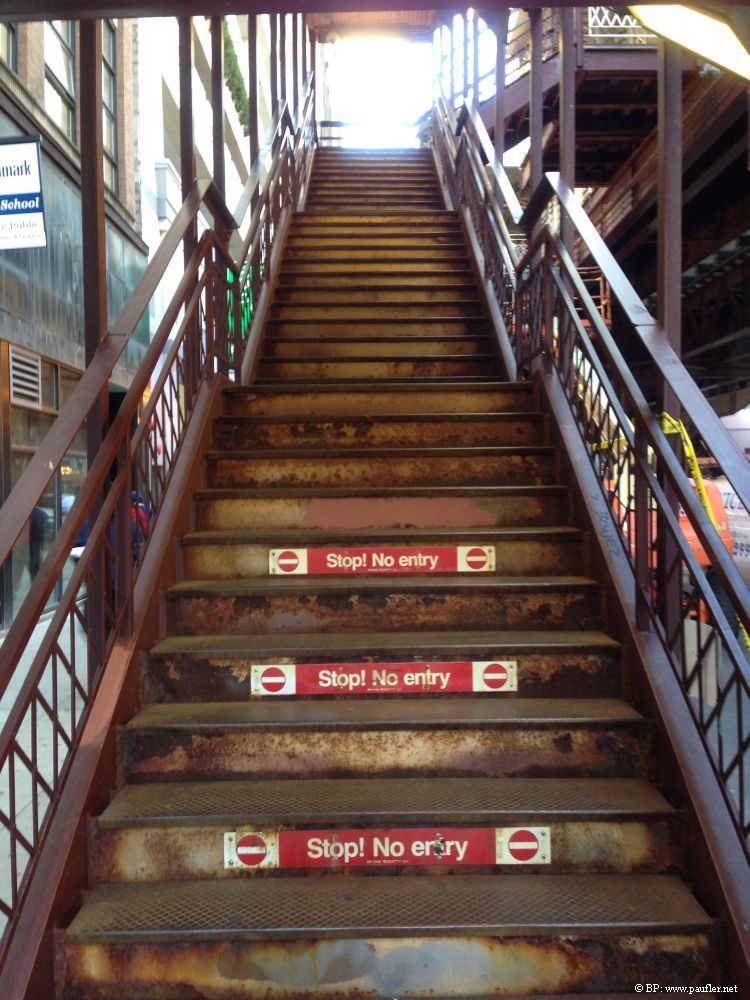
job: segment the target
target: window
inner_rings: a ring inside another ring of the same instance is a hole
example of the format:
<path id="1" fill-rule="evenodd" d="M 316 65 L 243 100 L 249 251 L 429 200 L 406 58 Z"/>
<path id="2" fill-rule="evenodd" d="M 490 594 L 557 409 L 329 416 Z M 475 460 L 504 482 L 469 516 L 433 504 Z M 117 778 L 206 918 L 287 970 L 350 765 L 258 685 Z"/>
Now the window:
<path id="1" fill-rule="evenodd" d="M 76 142 L 75 100 L 76 96 L 75 83 L 75 26 L 73 21 L 56 20 L 45 22 L 44 29 L 45 75 L 45 110 L 71 141 Z"/>
<path id="2" fill-rule="evenodd" d="M 16 24 L 13 22 L 0 22 L 0 60 L 8 66 L 12 71 L 17 71 L 17 47 Z"/>
<path id="3" fill-rule="evenodd" d="M 116 114 L 116 22 L 107 18 L 102 23 L 102 85 L 103 119 L 104 177 L 104 182 L 113 192 L 117 192 L 117 137 Z"/>

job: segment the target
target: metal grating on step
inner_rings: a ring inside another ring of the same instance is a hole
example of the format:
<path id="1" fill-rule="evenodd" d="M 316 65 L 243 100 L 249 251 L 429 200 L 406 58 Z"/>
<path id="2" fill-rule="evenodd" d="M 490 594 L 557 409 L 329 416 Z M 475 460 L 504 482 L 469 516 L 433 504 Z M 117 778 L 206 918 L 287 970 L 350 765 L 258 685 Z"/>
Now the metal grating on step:
<path id="1" fill-rule="evenodd" d="M 256 938 L 350 937 L 364 935 L 385 936 L 408 933 L 470 935 L 493 935 L 612 932 L 627 933 L 706 929 L 711 925 L 707 915 L 680 881 L 666 876 L 517 876 L 510 878 L 484 877 L 418 878 L 279 879 L 258 881 L 165 883 L 96 887 L 68 930 L 71 942 L 131 940 L 244 940 Z"/>
<path id="2" fill-rule="evenodd" d="M 491 821 L 495 817 L 513 814 L 573 817 L 597 814 L 606 816 L 672 814 L 672 808 L 652 786 L 639 779 L 411 779 L 315 780 L 192 782 L 125 786 L 99 820 L 103 828 L 153 819 L 174 821 L 183 818 L 209 818 L 219 823 L 225 818 L 249 817 L 272 818 L 277 822 L 327 819 L 334 823 L 355 815 L 368 822 L 387 817 L 421 820 L 435 816 L 435 822 Z"/>

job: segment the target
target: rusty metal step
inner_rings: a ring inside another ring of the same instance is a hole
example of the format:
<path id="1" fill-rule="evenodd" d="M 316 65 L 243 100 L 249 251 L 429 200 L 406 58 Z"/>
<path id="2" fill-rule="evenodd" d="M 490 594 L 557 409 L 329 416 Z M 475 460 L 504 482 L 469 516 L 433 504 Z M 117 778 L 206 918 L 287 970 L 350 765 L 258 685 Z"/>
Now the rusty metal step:
<path id="1" fill-rule="evenodd" d="M 279 319 L 302 318 L 308 321 L 320 319 L 379 320 L 383 323 L 392 318 L 422 320 L 428 318 L 442 319 L 457 318 L 472 318 L 481 319 L 483 315 L 480 301 L 476 298 L 463 299 L 445 302 L 428 300 L 418 300 L 414 295 L 411 302 L 320 303 L 312 301 L 298 301 L 294 303 L 274 302 L 271 307 L 271 317 Z"/>
<path id="2" fill-rule="evenodd" d="M 300 247 L 287 249 L 284 256 L 284 262 L 296 267 L 304 263 L 315 263 L 334 262 L 340 264 L 344 261 L 369 265 L 394 263 L 406 268 L 417 263 L 427 263 L 433 265 L 440 261 L 446 262 L 452 266 L 465 270 L 470 264 L 465 244 L 447 245 L 438 245 L 423 241 L 418 244 L 410 246 L 404 245 L 384 247 L 328 247 L 322 248 Z"/>
<path id="3" fill-rule="evenodd" d="M 302 452 L 284 449 L 206 453 L 207 485 L 215 487 L 238 486 L 291 486 L 315 488 L 321 486 L 360 488 L 377 484 L 385 486 L 516 485 L 546 485 L 555 483 L 557 462 L 554 449 L 540 446 L 455 448 L 426 447 L 418 450 L 393 448 L 348 449 L 345 454 L 336 449 L 306 449 Z"/>
<path id="4" fill-rule="evenodd" d="M 386 356 L 375 358 L 356 356 L 319 357 L 303 356 L 280 358 L 261 357 L 257 371 L 257 381 L 307 380 L 312 381 L 333 379 L 358 381 L 363 379 L 446 378 L 468 377 L 481 378 L 496 369 L 498 359 L 493 355 L 448 355 L 392 357 Z"/>
<path id="5" fill-rule="evenodd" d="M 288 303 L 299 302 L 306 305 L 325 303 L 343 304 L 362 303 L 372 304 L 403 303 L 412 303 L 416 299 L 422 302 L 460 302 L 476 304 L 480 301 L 474 282 L 451 286 L 427 287 L 416 289 L 412 287 L 388 287 L 384 286 L 364 288 L 353 287 L 323 288 L 308 285 L 291 287 L 279 286 L 276 291 L 275 303 Z"/>
<path id="6" fill-rule="evenodd" d="M 253 675 L 265 664 L 313 665 L 360 664 L 369 672 L 377 664 L 414 662 L 436 664 L 435 670 L 446 672 L 439 664 L 507 661 L 515 664 L 515 688 L 474 695 L 478 697 L 524 698 L 585 696 L 590 697 L 615 697 L 620 691 L 620 645 L 603 632 L 442 632 L 394 633 L 229 635 L 169 636 L 151 648 L 143 680 L 147 701 L 247 701 L 252 695 Z M 355 688 L 329 687 L 327 697 L 358 697 Z M 424 694 L 454 697 L 431 689 Z"/>
<path id="7" fill-rule="evenodd" d="M 426 574 L 431 566 L 439 566 L 439 550 L 452 552 L 456 546 L 481 547 L 481 552 L 492 551 L 487 558 L 488 567 L 494 563 L 494 568 L 483 572 L 483 577 L 508 577 L 556 574 L 565 575 L 587 571 L 587 558 L 581 547 L 582 535 L 579 529 L 570 527 L 457 529 L 451 528 L 427 531 L 414 529 L 318 531 L 313 535 L 308 531 L 196 531 L 182 537 L 182 550 L 185 575 L 192 580 L 208 579 L 219 580 L 267 578 L 271 572 L 272 552 L 285 549 L 326 550 L 334 554 L 344 549 L 353 562 L 364 562 L 366 571 L 393 576 L 399 572 L 399 560 L 416 565 L 416 559 L 424 562 Z M 399 557 L 393 556 L 394 568 L 372 569 L 373 558 L 386 549 L 404 550 Z M 335 575 L 351 576 L 354 570 Z"/>
<path id="8" fill-rule="evenodd" d="M 334 339 L 363 338 L 382 338 L 386 326 L 389 336 L 407 338 L 412 342 L 425 338 L 444 337 L 486 337 L 491 335 L 486 318 L 413 319 L 390 318 L 385 325 L 382 321 L 366 321 L 346 319 L 332 319 L 313 321 L 302 317 L 283 320 L 270 319 L 266 322 L 264 344 L 289 337 L 312 336 Z"/>
<path id="9" fill-rule="evenodd" d="M 562 486 L 514 487 L 492 486 L 473 489 L 465 487 L 447 487 L 431 489 L 369 487 L 353 491 L 334 488 L 313 491 L 283 488 L 267 490 L 225 489 L 201 490 L 194 494 L 195 525 L 199 530 L 250 529 L 334 529 L 419 527 L 424 528 L 459 528 L 566 524 L 570 516 L 569 492 Z"/>
<path id="10" fill-rule="evenodd" d="M 365 220 L 340 214 L 327 220 L 318 216 L 296 216 L 290 224 L 290 238 L 297 237 L 320 238 L 324 240 L 338 238 L 363 237 L 370 233 L 376 237 L 405 237 L 410 239 L 423 236 L 452 236 L 458 241 L 463 233 L 457 217 L 436 213 L 429 218 L 409 221 L 376 221 L 370 216 Z"/>
<path id="11" fill-rule="evenodd" d="M 438 422 L 433 414 L 405 416 L 401 414 L 387 414 L 363 417 L 310 417 L 305 419 L 295 416 L 271 418 L 266 416 L 220 417 L 213 424 L 212 445 L 214 449 L 321 446 L 359 447 L 366 446 L 446 446 L 543 445 L 545 422 L 540 413 L 509 413 L 491 414 L 444 414 Z"/>
<path id="12" fill-rule="evenodd" d="M 324 289 L 367 288 L 384 288 L 417 289 L 421 287 L 432 288 L 438 281 L 442 288 L 460 288 L 472 286 L 475 281 L 474 274 L 470 270 L 456 271 L 416 272 L 384 275 L 369 273 L 352 274 L 347 267 L 320 275 L 310 274 L 297 274 L 293 268 L 285 269 L 277 288 L 289 290 L 300 287 Z"/>
<path id="13" fill-rule="evenodd" d="M 387 258 L 381 257 L 361 260 L 346 256 L 330 259 L 323 259 L 321 254 L 309 254 L 305 256 L 299 256 L 284 262 L 285 273 L 312 274 L 338 273 L 345 266 L 350 274 L 387 275 L 396 274 L 400 277 L 406 274 L 415 274 L 437 272 L 453 273 L 457 271 L 465 271 L 470 264 L 466 256 L 454 259 L 419 255 L 393 259 L 392 255 Z"/>
<path id="14" fill-rule="evenodd" d="M 145 707 L 120 731 L 119 762 L 124 781 L 225 780 L 240 778 L 342 777 L 642 777 L 652 770 L 653 726 L 619 699 L 375 699 L 317 700 L 153 704 Z"/>
<path id="15" fill-rule="evenodd" d="M 391 632 L 426 630 L 494 630 L 501 626 L 510 630 L 599 630 L 602 626 L 601 592 L 598 582 L 579 576 L 520 577 L 479 579 L 477 575 L 470 577 L 393 577 L 361 576 L 354 579 L 334 577 L 312 580 L 300 577 L 247 581 L 184 581 L 173 586 L 164 594 L 168 632 L 174 635 L 272 633 L 336 633 L 373 632 L 386 625 Z"/>
<path id="16" fill-rule="evenodd" d="M 393 383 L 383 386 L 368 382 L 312 388 L 305 383 L 286 383 L 283 388 L 257 385 L 228 389 L 224 395 L 225 412 L 231 416 L 258 415 L 292 416 L 298 413 L 301 418 L 323 416 L 362 417 L 389 414 L 493 413 L 532 410 L 536 397 L 533 383 L 512 383 L 500 380 L 485 379 L 483 383 L 466 383 L 444 381 L 438 385 L 421 385 L 417 395 L 412 382 Z"/>
<path id="17" fill-rule="evenodd" d="M 513 873 L 662 873 L 678 869 L 678 854 L 671 844 L 670 827 L 675 811 L 651 785 L 640 779 L 558 779 L 414 778 L 385 779 L 183 782 L 126 785 L 98 819 L 89 839 L 89 866 L 95 882 L 136 882 L 283 874 L 300 867 L 282 855 L 272 868 L 243 863 L 225 850 L 225 834 L 236 835 L 293 832 L 304 870 L 336 875 L 368 868 L 375 874 L 425 870 L 442 875 L 474 871 Z M 367 865 L 363 847 L 352 836 L 352 827 L 359 831 L 387 831 L 389 841 L 404 835 L 418 839 L 420 831 L 444 831 L 437 856 L 431 849 Z M 482 847 L 486 838 L 474 831 L 528 829 L 539 844 L 537 864 L 502 851 L 501 860 Z M 324 848 L 346 837 L 354 846 L 343 864 L 325 859 Z"/>
<path id="18" fill-rule="evenodd" d="M 344 885 L 335 879 L 263 879 L 254 881 L 251 893 L 241 879 L 96 886 L 66 932 L 61 966 L 70 999 L 121 997 L 128 988 L 153 997 L 170 988 L 172 997 L 196 996 L 197 989 L 215 997 L 300 998 L 351 998 L 353 982 L 359 995 L 375 997 L 434 997 L 436 988 L 453 997 L 487 998 L 500 982 L 529 994 L 581 991 L 590 997 L 627 990 L 637 982 L 672 982 L 675 960 L 679 959 L 680 983 L 697 985 L 720 976 L 713 922 L 678 879 L 668 875 L 530 875 L 505 878 L 483 874 L 440 879 L 407 876 L 397 879 L 351 876 Z"/>
<path id="19" fill-rule="evenodd" d="M 458 217 L 456 212 L 444 209 L 435 209 L 427 211 L 415 212 L 398 208 L 392 208 L 380 213 L 364 213 L 355 211 L 330 213 L 330 219 L 318 213 L 313 217 L 306 213 L 299 213 L 293 216 L 292 224 L 304 226 L 308 225 L 316 227 L 327 224 L 339 227 L 345 225 L 379 226 L 384 225 L 408 226 L 432 225 L 437 222 L 458 225 Z"/>
<path id="20" fill-rule="evenodd" d="M 262 346 L 263 358 L 362 356 L 371 359 L 386 356 L 437 356 L 441 355 L 454 356 L 491 355 L 494 344 L 490 336 L 448 336 L 440 338 L 429 338 L 425 336 L 419 338 L 398 336 L 398 329 L 394 337 L 383 331 L 377 338 L 356 337 L 355 335 L 332 337 L 317 335 L 314 324 L 307 324 L 304 329 L 305 336 L 288 336 L 280 337 L 272 335 L 265 338 Z"/>

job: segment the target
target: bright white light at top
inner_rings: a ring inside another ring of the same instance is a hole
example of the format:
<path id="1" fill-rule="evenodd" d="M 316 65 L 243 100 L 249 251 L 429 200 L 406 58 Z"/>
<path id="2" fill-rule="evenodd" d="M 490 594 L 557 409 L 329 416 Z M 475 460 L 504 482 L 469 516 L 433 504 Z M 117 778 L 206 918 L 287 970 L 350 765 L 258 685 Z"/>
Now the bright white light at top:
<path id="1" fill-rule="evenodd" d="M 384 37 L 339 39 L 336 43 L 332 61 L 331 110 L 333 119 L 356 123 L 356 128 L 345 129 L 342 144 L 351 147 L 392 148 L 417 147 L 418 143 L 415 122 L 430 108 L 432 101 L 432 44 Z"/>
<path id="2" fill-rule="evenodd" d="M 713 64 L 724 67 L 750 80 L 750 55 L 728 24 L 721 20 L 682 5 L 632 5 L 628 8 L 647 27 L 680 45 L 700 55 Z"/>

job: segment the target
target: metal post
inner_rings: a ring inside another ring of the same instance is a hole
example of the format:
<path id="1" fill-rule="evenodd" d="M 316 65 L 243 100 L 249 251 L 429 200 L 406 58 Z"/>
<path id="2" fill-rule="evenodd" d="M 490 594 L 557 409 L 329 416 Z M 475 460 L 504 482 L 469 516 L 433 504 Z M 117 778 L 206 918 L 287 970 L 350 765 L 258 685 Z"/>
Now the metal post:
<path id="1" fill-rule="evenodd" d="M 306 14 L 301 15 L 302 39 L 302 77 L 303 81 L 306 79 L 308 70 L 308 43 L 309 35 Z"/>
<path id="2" fill-rule="evenodd" d="M 319 89 L 317 75 L 317 37 L 315 33 L 311 31 L 310 36 L 310 69 L 313 76 L 313 92 L 312 115 L 312 122 L 313 132 L 315 132 L 316 124 L 316 106 Z"/>
<path id="3" fill-rule="evenodd" d="M 496 67 L 496 81 L 494 128 L 494 146 L 497 159 L 502 164 L 505 145 L 505 81 L 506 49 L 509 15 L 509 11 L 506 6 L 495 11 L 495 28 L 497 40 Z"/>
<path id="4" fill-rule="evenodd" d="M 299 14 L 295 12 L 292 16 L 292 38 L 293 58 L 292 62 L 293 74 L 293 111 L 295 118 L 299 111 Z"/>
<path id="5" fill-rule="evenodd" d="M 671 43 L 660 40 L 658 60 L 657 251 L 657 317 L 664 335 L 679 357 L 681 353 L 682 189 L 682 81 L 680 49 Z M 674 539 L 665 531 L 659 530 L 660 542 L 658 554 L 658 582 L 662 619 L 674 656 L 681 657 L 682 637 L 681 615 L 682 583 L 679 568 L 679 554 Z M 681 416 L 678 397 L 665 379 L 660 387 L 662 411 L 678 420 Z M 674 512 L 678 510 L 678 500 L 669 483 L 662 481 L 668 501 Z M 672 435 L 669 439 L 676 451 L 680 450 L 679 437 Z"/>
<path id="6" fill-rule="evenodd" d="M 473 68 L 473 101 L 479 106 L 479 13 L 474 7 L 472 15 Z"/>
<path id="7" fill-rule="evenodd" d="M 455 102 L 456 86 L 456 48 L 455 29 L 456 15 L 452 15 L 450 26 L 450 104 L 452 108 Z"/>
<path id="8" fill-rule="evenodd" d="M 462 15 L 462 22 L 463 32 L 462 36 L 463 48 L 463 100 L 465 104 L 468 101 L 469 87 L 469 56 L 468 33 L 468 12 L 464 11 Z"/>
<path id="9" fill-rule="evenodd" d="M 97 20 L 80 21 L 80 126 L 83 288 L 85 364 L 88 368 L 108 330 L 107 302 L 105 218 L 103 162 L 102 95 L 102 59 L 101 22 Z M 92 560 L 92 580 L 88 588 L 87 607 L 89 676 L 93 676 L 101 665 L 99 655 L 106 632 L 106 608 L 111 602 L 108 588 L 103 582 L 108 575 L 101 545 Z M 88 468 L 90 469 L 101 446 L 108 415 L 108 395 L 105 389 L 88 416 L 86 427 Z M 91 525 L 98 514 L 103 497 L 93 507 Z M 93 578 L 99 579 L 100 586 L 93 585 Z"/>
<path id="10" fill-rule="evenodd" d="M 529 118 L 531 187 L 532 194 L 541 182 L 543 171 L 543 154 L 542 150 L 543 134 L 543 92 L 542 69 L 542 11 L 538 9 L 529 10 L 531 33 L 530 103 Z"/>
<path id="11" fill-rule="evenodd" d="M 279 27 L 279 61 L 280 77 L 279 96 L 281 101 L 286 101 L 287 97 L 287 82 L 286 39 L 286 27 L 287 13 L 280 14 Z"/>
<path id="12" fill-rule="evenodd" d="M 270 41 L 269 48 L 270 72 L 271 94 L 271 119 L 273 120 L 276 112 L 276 108 L 278 101 L 278 28 L 279 14 L 269 14 L 270 26 Z"/>
<path id="13" fill-rule="evenodd" d="M 248 15 L 248 85 L 250 164 L 251 170 L 258 156 L 259 150 L 258 96 L 257 36 L 258 15 Z"/>
<path id="14" fill-rule="evenodd" d="M 560 174 L 563 180 L 567 182 L 571 188 L 575 188 L 575 157 L 576 135 L 575 123 L 576 109 L 576 54 L 574 16 L 572 8 L 562 8 L 560 12 L 561 24 L 560 40 L 561 58 L 560 99 Z M 562 213 L 561 226 L 561 237 L 569 252 L 573 254 L 573 227 L 566 213 Z"/>
<path id="15" fill-rule="evenodd" d="M 178 22 L 179 40 L 178 44 L 179 62 L 180 122 L 180 144 L 181 190 L 183 203 L 196 181 L 196 166 L 194 138 L 192 77 L 193 55 L 192 19 L 188 17 L 179 17 Z M 194 223 L 190 230 L 186 235 L 184 241 L 184 258 L 186 266 L 192 255 L 197 241 L 197 231 Z"/>
<path id="16" fill-rule="evenodd" d="M 224 198 L 226 194 L 225 171 L 225 144 L 223 99 L 224 87 L 224 58 L 223 17 L 215 16 L 210 19 L 211 41 L 211 95 L 213 126 L 213 176 L 216 187 Z"/>

